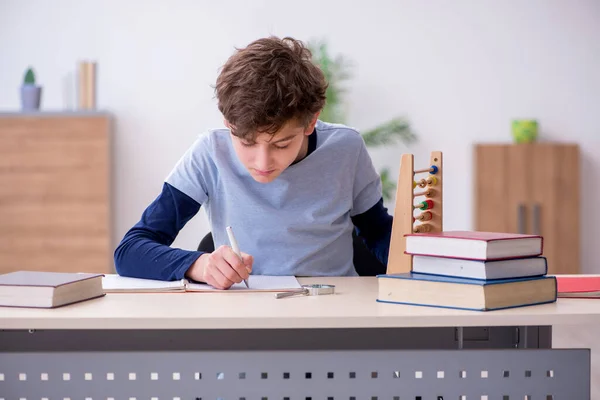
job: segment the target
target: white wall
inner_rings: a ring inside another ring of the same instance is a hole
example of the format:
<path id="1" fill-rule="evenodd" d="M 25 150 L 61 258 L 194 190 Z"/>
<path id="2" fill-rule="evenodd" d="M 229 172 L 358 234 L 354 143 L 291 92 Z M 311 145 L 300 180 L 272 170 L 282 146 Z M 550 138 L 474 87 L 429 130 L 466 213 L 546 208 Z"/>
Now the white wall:
<path id="1" fill-rule="evenodd" d="M 19 107 L 18 88 L 26 66 L 33 65 L 44 88 L 43 109 L 58 110 L 71 107 L 74 101 L 64 92 L 65 82 L 72 78 L 77 60 L 88 58 L 99 61 L 99 107 L 116 115 L 114 196 L 115 200 L 115 245 L 161 188 L 162 180 L 201 130 L 222 125 L 211 88 L 220 66 L 236 47 L 268 34 L 291 35 L 304 40 L 326 36 L 335 52 L 341 52 L 355 61 L 355 74 L 349 94 L 350 125 L 366 129 L 398 114 L 409 116 L 421 140 L 409 150 L 400 145 L 392 149 L 371 151 L 377 166 L 389 166 L 396 177 L 400 153 L 408 150 L 416 154 L 418 166 L 426 166 L 430 150 L 441 149 L 445 157 L 445 228 L 472 228 L 472 188 L 471 146 L 473 141 L 510 141 L 509 121 L 514 117 L 539 118 L 544 139 L 575 141 L 582 145 L 584 182 L 583 205 L 586 215 L 583 221 L 584 271 L 600 272 L 600 246 L 594 246 L 600 233 L 600 138 L 600 2 L 594 0 L 564 1 L 531 0 L 527 1 L 379 1 L 350 6 L 348 1 L 181 1 L 96 0 L 88 1 L 0 0 L 0 110 L 15 110 Z M 184 230 L 174 245 L 192 249 L 208 229 L 204 214 L 199 214 Z"/>

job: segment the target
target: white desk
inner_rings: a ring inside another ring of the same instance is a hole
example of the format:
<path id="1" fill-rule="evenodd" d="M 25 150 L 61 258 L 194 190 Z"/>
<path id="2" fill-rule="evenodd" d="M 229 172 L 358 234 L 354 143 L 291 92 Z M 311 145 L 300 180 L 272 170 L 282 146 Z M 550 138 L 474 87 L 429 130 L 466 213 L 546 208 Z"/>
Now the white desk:
<path id="1" fill-rule="evenodd" d="M 477 312 L 377 303 L 377 278 L 319 278 L 301 279 L 302 283 L 332 283 L 338 287 L 335 295 L 275 299 L 274 293 L 215 293 L 109 294 L 102 298 L 52 310 L 0 308 L 0 398 L 97 399 L 223 399 L 246 400 L 343 399 L 347 400 L 446 399 L 523 399 L 527 394 L 532 399 L 589 399 L 590 359 L 589 349 L 552 349 L 550 337 L 552 325 L 600 322 L 600 300 L 559 299 L 558 303 L 490 312 Z"/>

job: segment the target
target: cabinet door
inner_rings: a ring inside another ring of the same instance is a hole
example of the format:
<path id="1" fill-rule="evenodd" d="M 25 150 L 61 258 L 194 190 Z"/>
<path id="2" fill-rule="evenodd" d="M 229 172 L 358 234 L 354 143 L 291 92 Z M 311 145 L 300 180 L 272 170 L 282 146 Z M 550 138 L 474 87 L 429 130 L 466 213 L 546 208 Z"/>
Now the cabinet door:
<path id="1" fill-rule="evenodd" d="M 475 229 L 481 231 L 526 233 L 529 228 L 527 221 L 527 203 L 529 196 L 529 189 L 527 185 L 528 176 L 529 146 L 495 145 L 482 144 L 475 147 L 474 173 L 475 177 Z"/>
<path id="2" fill-rule="evenodd" d="M 557 240 L 560 245 L 559 252 L 555 254 L 559 273 L 574 274 L 581 272 L 581 244 L 580 239 L 581 219 L 580 214 L 581 210 L 580 183 L 580 155 L 579 146 L 575 144 L 569 144 L 567 145 L 561 145 L 557 151 L 559 160 L 558 181 L 556 192 L 558 212 L 555 217 L 557 220 Z"/>
<path id="3" fill-rule="evenodd" d="M 476 145 L 475 150 L 474 169 L 473 169 L 475 184 L 474 197 L 474 208 L 475 230 L 482 231 L 494 231 L 503 232 L 508 230 L 508 220 L 506 216 L 507 211 L 506 198 L 507 189 L 506 185 L 507 181 L 506 157 L 507 151 L 506 146 L 500 145 Z"/>
<path id="4" fill-rule="evenodd" d="M 110 239 L 109 174 L 109 118 L 102 115 L 63 116 L 57 115 L 45 116 L 41 113 L 39 117 L 11 116 L 0 118 L 0 273 L 26 269 L 30 270 L 107 273 L 112 271 Z"/>
<path id="5" fill-rule="evenodd" d="M 530 171 L 530 167 L 532 146 L 526 144 L 524 145 L 507 145 L 507 161 L 506 165 L 507 187 L 506 202 L 507 206 L 506 217 L 508 220 L 508 228 L 507 232 L 526 234 L 531 233 L 531 229 L 530 218 L 531 210 L 528 206 L 531 198 L 531 189 L 529 185 L 531 176 Z"/>
<path id="6" fill-rule="evenodd" d="M 577 145 L 564 144 L 540 143 L 533 147 L 531 159 L 531 222 L 532 228 L 531 233 L 544 235 L 544 255 L 548 258 L 549 274 L 560 274 L 579 273 L 580 269 L 579 228 L 579 153 Z"/>

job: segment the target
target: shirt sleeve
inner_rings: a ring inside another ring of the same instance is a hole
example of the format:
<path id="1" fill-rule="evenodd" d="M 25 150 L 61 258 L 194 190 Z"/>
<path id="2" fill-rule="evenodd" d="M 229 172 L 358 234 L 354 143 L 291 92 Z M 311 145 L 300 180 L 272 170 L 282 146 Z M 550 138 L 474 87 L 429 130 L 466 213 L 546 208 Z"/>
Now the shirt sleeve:
<path id="1" fill-rule="evenodd" d="M 360 149 L 358 154 L 356 167 L 353 186 L 353 205 L 350 216 L 355 216 L 363 213 L 373 207 L 382 196 L 382 185 L 380 175 L 376 170 L 362 138 L 360 138 Z"/>
<path id="2" fill-rule="evenodd" d="M 187 271 L 203 252 L 189 251 L 170 247 L 179 232 L 192 217 L 197 214 L 201 206 L 198 202 L 168 183 L 164 183 L 161 193 L 145 210 L 140 219 L 126 234 L 114 252 L 114 259 L 116 270 L 119 275 L 131 277 L 162 280 L 179 280 L 184 278 Z"/>
<path id="3" fill-rule="evenodd" d="M 352 221 L 355 226 L 357 236 L 363 240 L 363 242 L 371 253 L 385 266 L 387 265 L 392 232 L 393 218 L 388 212 L 383 203 L 383 198 L 381 198 L 373 207 L 361 214 L 352 217 Z"/>
<path id="4" fill-rule="evenodd" d="M 208 133 L 199 136 L 176 164 L 173 169 L 165 180 L 169 184 L 194 200 L 200 204 L 205 204 L 209 199 L 211 190 L 214 186 L 217 172 L 213 161 L 210 154 L 215 152 L 209 131 Z"/>

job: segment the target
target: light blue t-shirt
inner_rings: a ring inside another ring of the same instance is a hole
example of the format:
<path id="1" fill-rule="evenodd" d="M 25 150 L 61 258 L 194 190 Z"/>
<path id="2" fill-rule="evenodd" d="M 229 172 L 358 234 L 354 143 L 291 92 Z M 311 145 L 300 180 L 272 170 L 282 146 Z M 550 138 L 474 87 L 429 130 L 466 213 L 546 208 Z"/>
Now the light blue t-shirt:
<path id="1" fill-rule="evenodd" d="M 356 274 L 353 264 L 352 224 L 351 217 L 367 211 L 382 198 L 381 179 L 373 165 L 362 138 L 357 131 L 345 126 L 318 121 L 316 127 L 317 146 L 308 156 L 284 170 L 273 182 L 267 184 L 256 182 L 238 159 L 233 147 L 229 129 L 212 130 L 200 136 L 179 161 L 165 181 L 198 202 L 207 214 L 216 248 L 229 244 L 225 227 L 232 226 L 241 251 L 254 256 L 253 274 L 309 276 L 351 276 Z"/>

